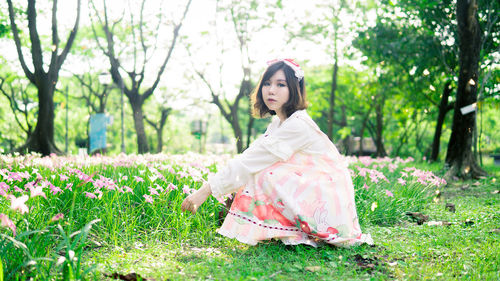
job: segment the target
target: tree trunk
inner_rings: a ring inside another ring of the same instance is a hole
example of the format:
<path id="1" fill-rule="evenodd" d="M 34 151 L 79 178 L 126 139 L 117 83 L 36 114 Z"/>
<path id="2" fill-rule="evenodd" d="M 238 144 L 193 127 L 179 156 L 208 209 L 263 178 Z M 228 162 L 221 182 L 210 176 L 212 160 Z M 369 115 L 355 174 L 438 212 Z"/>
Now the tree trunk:
<path id="1" fill-rule="evenodd" d="M 349 145 L 350 139 L 350 135 L 348 135 L 342 139 L 343 149 L 344 156 L 345 155 L 349 155 L 350 153 L 350 149 Z M 346 106 L 344 105 L 342 105 L 341 109 L 342 113 L 342 117 L 340 127 L 340 129 L 347 127 L 347 121 L 346 110 Z"/>
<path id="2" fill-rule="evenodd" d="M 237 152 L 238 154 L 243 152 L 243 142 L 242 138 L 243 138 L 242 134 L 242 130 L 240 125 L 238 121 L 237 112 L 238 111 L 232 111 L 231 114 L 232 117 L 231 124 L 236 140 Z"/>
<path id="3" fill-rule="evenodd" d="M 364 154 L 364 148 L 363 144 L 364 134 L 365 128 L 367 127 L 368 119 L 372 110 L 373 107 L 370 106 L 370 107 L 365 114 L 364 113 L 363 120 L 361 125 L 360 134 L 360 140 L 359 147 L 358 156 L 363 156 Z"/>
<path id="4" fill-rule="evenodd" d="M 470 178 L 476 178 L 487 174 L 477 164 L 471 150 L 473 134 L 475 127 L 475 110 L 469 113 L 462 114 L 461 108 L 474 104 L 477 100 L 477 93 L 478 73 L 481 39 L 481 33 L 477 18 L 477 0 L 458 0 L 456 12 L 457 17 L 459 50 L 459 59 L 460 67 L 457 92 L 457 97 L 453 117 L 452 129 L 445 164 L 450 168 L 446 175 L 449 178 L 455 176 L 465 179 Z"/>
<path id="5" fill-rule="evenodd" d="M 445 117 L 448 111 L 448 100 L 451 92 L 453 88 L 451 86 L 451 81 L 448 81 L 445 85 L 443 91 L 442 97 L 440 102 L 438 116 L 435 131 L 434 137 L 432 145 L 432 150 L 431 155 L 429 159 L 432 162 L 437 161 L 438 159 L 440 147 L 440 141 L 442 130 L 443 122 L 444 124 Z"/>
<path id="6" fill-rule="evenodd" d="M 157 134 L 157 138 L 158 142 L 157 147 L 157 153 L 161 153 L 162 152 L 163 142 L 163 130 L 165 126 L 167 119 L 171 111 L 171 108 L 164 108 L 161 110 L 161 114 L 160 123 L 158 127 Z"/>
<path id="7" fill-rule="evenodd" d="M 376 156 L 379 157 L 384 157 L 387 155 L 384 147 L 383 140 L 383 104 L 385 100 L 386 99 L 382 98 L 382 101 L 377 101 L 377 104 L 375 105 L 376 117 L 376 137 L 374 141 L 375 141 L 376 147 Z"/>
<path id="8" fill-rule="evenodd" d="M 45 74 L 40 74 L 35 72 L 36 81 L 40 84 L 36 85 L 38 89 L 38 97 L 39 109 L 36 127 L 33 133 L 22 148 L 26 148 L 30 151 L 38 152 L 45 156 L 54 153 L 60 154 L 62 153 L 56 146 L 54 142 L 54 106 L 53 99 L 54 87 Z"/>
<path id="9" fill-rule="evenodd" d="M 142 108 L 143 103 L 131 101 L 130 99 L 130 103 L 131 105 L 133 110 L 133 114 L 134 124 L 137 135 L 138 154 L 142 154 L 147 153 L 149 152 L 149 148 L 144 126 L 144 120 Z"/>
<path id="10" fill-rule="evenodd" d="M 327 122 L 328 124 L 328 130 L 327 134 L 331 141 L 332 139 L 333 141 L 333 132 L 335 101 L 335 94 L 337 86 L 337 76 L 338 68 L 337 59 L 335 59 L 335 62 L 333 68 L 332 75 L 332 79 L 331 90 L 329 100 L 329 109 Z"/>
<path id="11" fill-rule="evenodd" d="M 249 147 L 251 142 L 252 130 L 255 118 L 252 115 L 252 104 L 250 101 L 249 106 L 249 112 L 248 110 L 249 117 L 249 121 L 247 125 L 247 136 L 246 145 L 247 149 Z"/>

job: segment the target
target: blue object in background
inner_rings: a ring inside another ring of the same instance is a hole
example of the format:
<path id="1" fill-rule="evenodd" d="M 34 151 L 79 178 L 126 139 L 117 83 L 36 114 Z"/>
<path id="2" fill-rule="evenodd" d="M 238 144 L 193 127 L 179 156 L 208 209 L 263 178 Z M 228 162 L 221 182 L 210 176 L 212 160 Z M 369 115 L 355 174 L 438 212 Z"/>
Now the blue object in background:
<path id="1" fill-rule="evenodd" d="M 95 151 L 101 149 L 106 149 L 106 128 L 109 123 L 110 125 L 113 120 L 104 113 L 99 113 L 97 114 L 91 115 L 90 120 L 90 131 L 89 135 L 90 139 L 90 144 L 89 153 L 91 154 Z"/>

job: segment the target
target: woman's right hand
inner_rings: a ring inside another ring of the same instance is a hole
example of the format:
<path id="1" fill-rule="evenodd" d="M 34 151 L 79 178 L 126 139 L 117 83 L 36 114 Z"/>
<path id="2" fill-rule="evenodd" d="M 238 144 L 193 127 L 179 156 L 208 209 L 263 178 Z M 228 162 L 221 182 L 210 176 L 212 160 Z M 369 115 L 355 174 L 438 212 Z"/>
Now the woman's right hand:
<path id="1" fill-rule="evenodd" d="M 195 214 L 200 205 L 205 202 L 212 193 L 211 190 L 210 185 L 206 182 L 205 182 L 202 187 L 186 198 L 183 202 L 181 206 L 182 211 L 189 211 L 194 214 Z"/>

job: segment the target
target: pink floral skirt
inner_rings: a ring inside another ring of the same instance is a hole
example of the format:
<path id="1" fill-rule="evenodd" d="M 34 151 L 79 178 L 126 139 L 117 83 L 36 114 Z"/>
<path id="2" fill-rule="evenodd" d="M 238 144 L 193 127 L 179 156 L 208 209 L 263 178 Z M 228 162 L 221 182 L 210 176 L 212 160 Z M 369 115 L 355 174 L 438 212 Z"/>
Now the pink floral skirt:
<path id="1" fill-rule="evenodd" d="M 328 155 L 308 155 L 301 153 L 296 153 L 287 162 L 279 162 L 256 174 L 251 181 L 237 192 L 230 210 L 218 233 L 231 238 L 235 238 L 241 242 L 254 245 L 260 241 L 274 238 L 282 240 L 286 244 L 308 244 L 314 246 L 324 243 L 328 243 L 338 246 L 347 246 L 364 243 L 373 244 L 373 240 L 369 234 L 362 234 L 359 224 L 355 205 L 353 185 L 346 164 L 335 162 Z"/>

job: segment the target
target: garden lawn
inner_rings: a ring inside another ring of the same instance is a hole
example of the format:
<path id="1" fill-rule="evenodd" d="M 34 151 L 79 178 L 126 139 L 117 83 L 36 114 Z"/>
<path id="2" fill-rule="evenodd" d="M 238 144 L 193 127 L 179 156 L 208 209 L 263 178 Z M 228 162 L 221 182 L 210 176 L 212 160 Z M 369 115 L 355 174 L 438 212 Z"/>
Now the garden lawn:
<path id="1" fill-rule="evenodd" d="M 364 225 L 363 230 L 372 235 L 375 241 L 375 246 L 365 245 L 346 249 L 328 246 L 317 248 L 306 246 L 286 246 L 279 242 L 272 241 L 254 246 L 247 246 L 236 241 L 217 236 L 209 243 L 190 241 L 159 242 L 155 240 L 140 240 L 123 247 L 105 247 L 92 251 L 89 257 L 93 264 L 98 264 L 96 272 L 127 274 L 136 273 L 142 277 L 158 280 L 358 280 L 500 280 L 500 186 L 499 181 L 500 169 L 496 167 L 489 167 L 490 177 L 485 179 L 452 183 L 439 189 L 440 196 L 436 197 L 420 212 L 429 216 L 429 220 L 420 225 L 410 219 L 392 226 Z M 455 213 L 445 208 L 447 202 L 455 205 Z M 420 168 L 431 167 L 425 164 L 419 164 Z"/>
<path id="2" fill-rule="evenodd" d="M 287 246 L 273 240 L 252 247 L 218 235 L 216 231 L 224 217 L 223 198 L 210 198 L 195 215 L 180 212 L 181 201 L 190 193 L 201 186 L 202 181 L 230 158 L 226 156 L 188 154 L 184 155 L 121 155 L 114 157 L 78 157 L 0 156 L 0 280 L 84 280 L 122 279 L 175 280 L 335 280 L 450 279 L 499 280 L 499 182 L 500 168 L 489 165 L 490 177 L 476 181 L 447 183 L 439 177 L 439 166 L 416 162 L 412 159 L 390 158 L 373 159 L 365 157 L 348 159 L 355 189 L 358 214 L 363 231 L 372 235 L 376 245 L 365 245 L 348 248 L 297 246 Z M 414 222 L 406 212 L 426 217 L 423 223 Z M 453 203 L 455 212 L 445 208 L 447 203 Z"/>
<path id="3" fill-rule="evenodd" d="M 261 244 L 253 247 L 242 244 L 234 240 L 217 237 L 212 243 L 202 243 L 173 241 L 169 243 L 145 240 L 125 247 L 114 247 L 97 249 L 91 253 L 90 260 L 98 265 L 97 272 L 116 273 L 137 273 L 143 277 L 158 280 L 352 280 L 461 280 L 500 280 L 500 214 L 499 173 L 498 168 L 489 170 L 495 176 L 477 181 L 457 182 L 442 188 L 440 198 L 427 205 L 421 212 L 429 216 L 430 221 L 446 221 L 452 225 L 429 225 L 425 223 L 421 225 L 408 221 L 392 226 L 365 226 L 363 231 L 371 233 L 375 241 L 375 246 L 363 246 L 346 249 L 327 246 L 319 248 L 314 248 L 307 246 L 286 246 L 276 241 Z M 456 206 L 454 213 L 444 208 L 447 203 L 452 203 Z"/>

